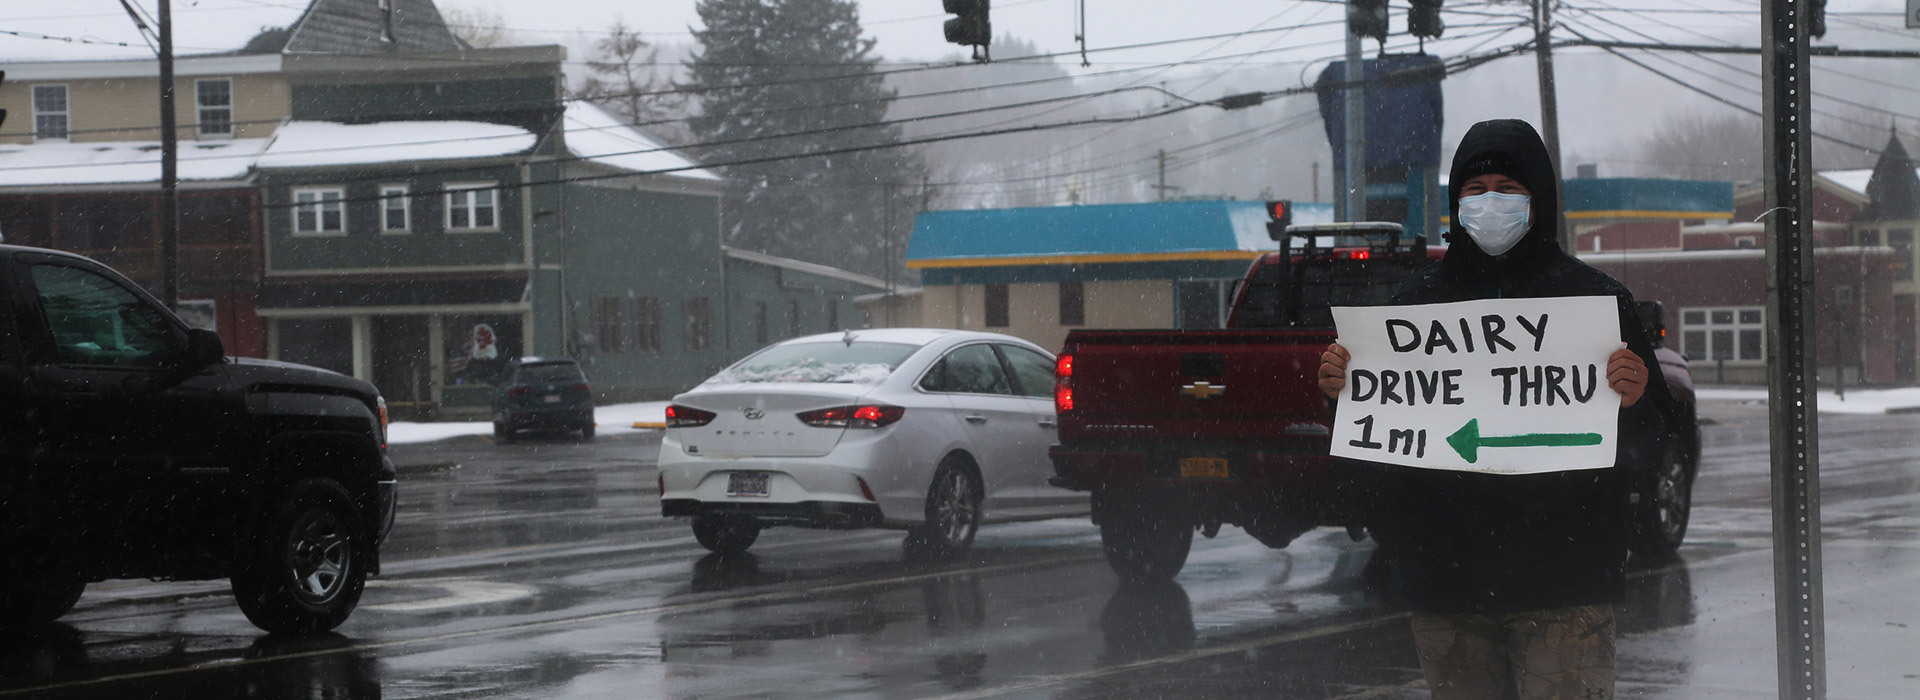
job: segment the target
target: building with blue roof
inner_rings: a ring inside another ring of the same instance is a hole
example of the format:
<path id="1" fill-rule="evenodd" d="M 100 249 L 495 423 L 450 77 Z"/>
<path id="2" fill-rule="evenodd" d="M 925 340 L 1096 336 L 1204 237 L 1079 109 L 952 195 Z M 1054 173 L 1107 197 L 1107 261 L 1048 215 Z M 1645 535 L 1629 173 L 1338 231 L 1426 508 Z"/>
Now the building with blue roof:
<path id="1" fill-rule="evenodd" d="M 1058 347 L 1072 327 L 1221 327 L 1235 286 L 1253 259 L 1278 247 L 1265 230 L 1268 218 L 1263 202 L 1212 200 L 922 212 L 917 216 L 905 264 L 920 273 L 923 287 L 917 298 L 917 311 L 895 319 L 896 325 L 923 325 L 1010 333 L 1048 347 Z M 1333 210 L 1329 204 L 1301 203 L 1294 207 L 1295 224 L 1331 223 Z"/>

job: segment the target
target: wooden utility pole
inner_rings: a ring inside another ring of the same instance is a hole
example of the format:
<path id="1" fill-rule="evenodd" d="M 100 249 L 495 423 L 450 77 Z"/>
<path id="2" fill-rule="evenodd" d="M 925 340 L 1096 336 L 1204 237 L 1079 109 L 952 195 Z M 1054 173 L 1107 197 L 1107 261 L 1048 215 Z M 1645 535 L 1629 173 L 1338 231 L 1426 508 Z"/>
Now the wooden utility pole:
<path id="1" fill-rule="evenodd" d="M 1556 185 L 1561 177 L 1561 153 L 1558 129 L 1557 98 L 1555 90 L 1551 43 L 1551 0 L 1534 0 L 1534 27 L 1536 31 L 1535 43 L 1539 89 L 1541 134 L 1548 152 Z M 1562 248 L 1573 252 L 1576 242 L 1573 233 L 1568 229 L 1563 206 L 1556 213 L 1556 226 L 1562 238 Z"/>
<path id="2" fill-rule="evenodd" d="M 178 138 L 175 108 L 174 65 L 170 9 L 170 0 L 158 0 L 158 53 L 160 93 L 161 164 L 161 222 L 162 266 L 160 283 L 162 300 L 169 308 L 179 309 L 179 270 L 178 247 L 179 230 L 178 203 Z"/>

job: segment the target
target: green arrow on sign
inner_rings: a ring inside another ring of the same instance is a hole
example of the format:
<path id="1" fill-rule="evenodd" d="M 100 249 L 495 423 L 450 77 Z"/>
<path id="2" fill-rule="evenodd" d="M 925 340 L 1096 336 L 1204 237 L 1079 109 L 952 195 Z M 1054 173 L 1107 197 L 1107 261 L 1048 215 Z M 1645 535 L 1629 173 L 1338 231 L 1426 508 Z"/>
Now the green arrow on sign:
<path id="1" fill-rule="evenodd" d="M 1470 419 L 1463 427 L 1447 437 L 1448 444 L 1469 463 L 1477 463 L 1478 452 L 1481 447 L 1528 447 L 1543 446 L 1547 447 L 1599 445 L 1603 437 L 1597 433 L 1546 433 L 1505 436 L 1483 437 L 1479 431 L 1477 419 Z"/>

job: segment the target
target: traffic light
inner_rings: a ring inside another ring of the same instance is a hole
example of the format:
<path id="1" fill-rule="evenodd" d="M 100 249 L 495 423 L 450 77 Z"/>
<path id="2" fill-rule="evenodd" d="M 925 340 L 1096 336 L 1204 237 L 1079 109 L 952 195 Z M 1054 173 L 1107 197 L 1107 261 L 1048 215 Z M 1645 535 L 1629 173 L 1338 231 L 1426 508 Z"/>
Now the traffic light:
<path id="1" fill-rule="evenodd" d="M 991 44 L 991 28 L 989 20 L 990 0 L 942 0 L 945 12 L 958 16 L 943 23 L 946 41 L 956 44 L 983 47 Z"/>
<path id="2" fill-rule="evenodd" d="M 1417 37 L 1432 38 L 1439 38 L 1444 30 L 1444 24 L 1440 16 L 1442 0 L 1411 0 L 1408 23 L 1409 33 Z"/>
<path id="3" fill-rule="evenodd" d="M 1365 37 L 1371 37 L 1382 42 L 1386 40 L 1389 28 L 1388 21 L 1388 0 L 1352 0 L 1348 20 L 1349 31 L 1353 34 Z"/>
<path id="4" fill-rule="evenodd" d="M 1292 204 L 1290 200 L 1266 201 L 1266 209 L 1270 219 L 1266 226 L 1271 240 L 1279 241 L 1285 237 L 1287 228 L 1291 225 Z"/>
<path id="5" fill-rule="evenodd" d="M 1809 20 L 1808 25 L 1809 35 L 1813 37 L 1823 37 L 1826 32 L 1825 11 L 1826 0 L 1808 0 L 1809 10 Z"/>

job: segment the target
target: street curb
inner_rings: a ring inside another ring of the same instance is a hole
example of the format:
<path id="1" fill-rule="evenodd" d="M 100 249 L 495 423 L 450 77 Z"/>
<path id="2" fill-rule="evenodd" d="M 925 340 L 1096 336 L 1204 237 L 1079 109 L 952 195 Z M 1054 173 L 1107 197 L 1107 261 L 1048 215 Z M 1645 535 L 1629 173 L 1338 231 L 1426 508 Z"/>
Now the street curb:
<path id="1" fill-rule="evenodd" d="M 632 428 L 639 429 L 664 429 L 668 426 L 663 422 L 657 422 L 637 421 L 632 423 Z"/>
<path id="2" fill-rule="evenodd" d="M 403 463 L 396 463 L 395 467 L 396 473 L 426 473 L 448 471 L 458 468 L 461 464 L 456 460 L 430 460 L 426 461 Z"/>

